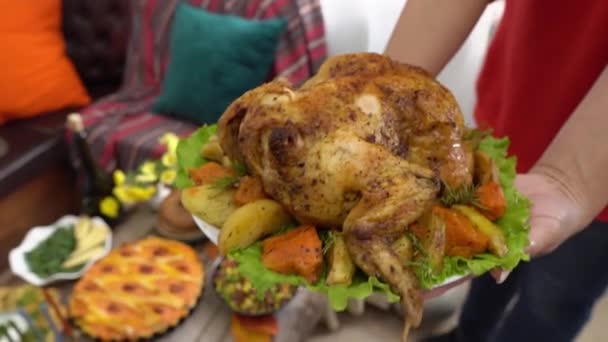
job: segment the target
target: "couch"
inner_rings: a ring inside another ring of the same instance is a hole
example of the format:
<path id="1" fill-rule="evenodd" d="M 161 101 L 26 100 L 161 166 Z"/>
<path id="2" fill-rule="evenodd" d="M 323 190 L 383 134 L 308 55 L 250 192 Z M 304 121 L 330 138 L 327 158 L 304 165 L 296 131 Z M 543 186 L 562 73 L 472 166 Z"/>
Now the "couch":
<path id="1" fill-rule="evenodd" d="M 199 124 L 182 120 L 166 115 L 160 115 L 151 112 L 151 105 L 161 91 L 161 86 L 168 61 L 168 45 L 172 14 L 180 0 L 170 0 L 159 2 L 144 0 L 130 1 L 132 11 L 136 14 L 131 16 L 131 27 L 136 28 L 129 40 L 122 87 L 119 91 L 95 103 L 82 111 L 86 126 L 90 133 L 92 147 L 102 165 L 110 170 L 116 167 L 124 169 L 133 169 L 146 158 L 157 157 L 163 152 L 157 140 L 163 133 L 169 131 L 182 136 L 190 134 Z M 281 36 L 269 78 L 284 77 L 296 84 L 301 83 L 316 71 L 326 56 L 323 21 L 318 0 L 264 1 L 254 1 L 186 0 L 192 5 L 206 9 L 211 12 L 237 15 L 242 17 L 260 19 L 278 16 L 288 19 L 289 23 L 286 32 Z"/>
<path id="2" fill-rule="evenodd" d="M 8 251 L 18 243 L 29 228 L 35 225 L 47 224 L 68 213 L 78 213 L 79 207 L 74 168 L 64 126 L 66 115 L 75 111 L 82 113 L 94 154 L 105 169 L 132 169 L 145 159 L 157 157 L 163 152 L 157 140 L 165 132 L 170 131 L 185 136 L 197 128 L 197 124 L 150 112 L 151 103 L 159 93 L 167 61 L 168 38 L 173 9 L 180 0 L 153 1 L 145 0 L 109 0 L 97 1 L 63 0 L 63 31 L 69 55 L 94 102 L 85 108 L 69 108 L 30 119 L 10 122 L 0 127 L 0 213 L 0 268 L 5 268 Z M 231 13 L 246 17 L 264 18 L 278 15 L 289 19 L 290 24 L 277 49 L 276 60 L 270 77 L 285 77 L 296 83 L 301 83 L 316 71 L 326 56 L 322 16 L 318 0 L 258 1 L 183 0 L 213 12 Z"/>

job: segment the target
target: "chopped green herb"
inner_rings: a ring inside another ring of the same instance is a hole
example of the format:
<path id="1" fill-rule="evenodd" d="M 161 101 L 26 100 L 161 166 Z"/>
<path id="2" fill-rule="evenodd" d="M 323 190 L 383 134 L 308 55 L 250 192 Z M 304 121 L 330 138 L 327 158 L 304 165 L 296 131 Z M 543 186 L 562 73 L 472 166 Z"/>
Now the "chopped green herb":
<path id="1" fill-rule="evenodd" d="M 230 176 L 228 177 L 223 177 L 218 179 L 214 181 L 211 187 L 217 190 L 223 191 L 236 186 L 239 182 L 239 178 Z"/>
<path id="2" fill-rule="evenodd" d="M 479 201 L 476 192 L 478 187 L 473 184 L 466 184 L 456 188 L 450 188 L 446 186 L 440 199 L 440 201 L 444 206 L 449 207 L 453 205 L 460 204 L 466 205 L 467 204 L 473 204 L 478 205 Z"/>
<path id="3" fill-rule="evenodd" d="M 232 168 L 237 176 L 238 177 L 242 177 L 247 175 L 248 169 L 247 171 L 247 167 L 244 163 L 240 162 L 235 162 L 234 164 L 233 162 Z"/>
<path id="4" fill-rule="evenodd" d="M 319 235 L 322 242 L 323 249 L 322 250 L 323 255 L 327 254 L 327 253 L 334 243 L 335 241 L 335 235 L 333 231 L 330 230 L 320 231 Z"/>
<path id="5" fill-rule="evenodd" d="M 435 279 L 437 275 L 434 269 L 429 261 L 429 257 L 427 252 L 420 241 L 417 236 L 412 233 L 407 234 L 413 245 L 415 249 L 415 260 L 407 261 L 404 265 L 413 269 L 419 278 L 422 277 L 422 279 Z"/>
<path id="6" fill-rule="evenodd" d="M 468 129 L 463 136 L 463 140 L 467 141 L 473 141 L 476 150 L 480 141 L 492 135 L 492 130 L 490 129 L 486 130 L 482 130 L 475 128 L 473 129 Z"/>
<path id="7" fill-rule="evenodd" d="M 62 266 L 63 262 L 69 257 L 76 247 L 76 240 L 73 227 L 60 227 L 47 238 L 32 250 L 26 253 L 25 258 L 32 272 L 43 278 L 61 272 L 65 272 L 78 270 L 79 268 L 64 269 Z"/>
<path id="8" fill-rule="evenodd" d="M 228 189 L 232 187 L 236 187 L 239 182 L 241 177 L 247 176 L 247 169 L 245 164 L 237 162 L 233 164 L 231 168 L 234 170 L 235 176 L 222 177 L 218 179 L 211 185 L 214 189 L 222 191 Z"/>
<path id="9" fill-rule="evenodd" d="M 285 233 L 290 230 L 296 228 L 297 225 L 292 223 L 290 223 L 285 225 L 278 230 L 275 235 L 279 235 Z"/>
<path id="10" fill-rule="evenodd" d="M 418 254 L 423 256 L 427 256 L 426 250 L 425 249 L 420 241 L 416 235 L 410 232 L 406 234 L 412 243 L 412 244 L 416 250 L 415 254 Z"/>

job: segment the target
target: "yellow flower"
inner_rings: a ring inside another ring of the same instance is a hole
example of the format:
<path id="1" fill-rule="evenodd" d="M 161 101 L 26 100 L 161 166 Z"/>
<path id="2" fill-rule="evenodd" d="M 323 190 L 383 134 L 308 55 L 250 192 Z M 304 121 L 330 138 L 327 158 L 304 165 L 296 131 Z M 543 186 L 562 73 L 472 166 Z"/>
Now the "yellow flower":
<path id="1" fill-rule="evenodd" d="M 141 173 L 145 174 L 154 175 L 156 174 L 156 166 L 154 162 L 150 161 L 145 161 L 140 167 L 140 169 Z"/>
<path id="2" fill-rule="evenodd" d="M 160 179 L 162 183 L 169 185 L 173 184 L 174 181 L 176 177 L 176 171 L 171 169 L 168 169 L 161 174 Z"/>
<path id="3" fill-rule="evenodd" d="M 161 157 L 161 160 L 162 164 L 166 167 L 173 167 L 175 164 L 176 166 L 176 155 L 168 152 Z"/>
<path id="4" fill-rule="evenodd" d="M 176 134 L 172 133 L 165 133 L 159 140 L 160 142 L 166 146 L 169 153 L 171 154 L 175 154 L 176 149 L 179 142 L 179 138 Z"/>
<path id="5" fill-rule="evenodd" d="M 143 173 L 144 174 L 139 174 L 135 176 L 135 180 L 138 182 L 143 183 L 149 183 L 153 182 L 157 180 L 157 176 L 155 174 Z"/>
<path id="6" fill-rule="evenodd" d="M 128 191 L 128 186 L 122 186 L 118 187 L 114 187 L 113 193 L 120 202 L 126 205 L 130 205 L 135 203 L 135 200 L 133 199 Z"/>
<path id="7" fill-rule="evenodd" d="M 119 199 L 119 201 L 126 205 L 129 205 L 148 200 L 155 194 L 156 190 L 155 186 L 146 186 L 142 187 L 131 185 L 116 187 L 113 192 L 115 196 Z"/>
<path id="8" fill-rule="evenodd" d="M 112 218 L 116 218 L 118 215 L 120 207 L 120 205 L 117 200 L 113 197 L 109 196 L 106 196 L 99 204 L 99 209 L 102 214 L 108 217 Z"/>
<path id="9" fill-rule="evenodd" d="M 113 179 L 115 184 L 118 186 L 122 185 L 125 181 L 126 180 L 126 176 L 124 172 L 120 170 L 115 170 L 113 174 Z"/>
<path id="10" fill-rule="evenodd" d="M 137 201 L 145 201 L 149 199 L 155 194 L 156 188 L 153 186 L 140 187 L 134 186 L 128 187 L 128 191 L 131 197 Z"/>

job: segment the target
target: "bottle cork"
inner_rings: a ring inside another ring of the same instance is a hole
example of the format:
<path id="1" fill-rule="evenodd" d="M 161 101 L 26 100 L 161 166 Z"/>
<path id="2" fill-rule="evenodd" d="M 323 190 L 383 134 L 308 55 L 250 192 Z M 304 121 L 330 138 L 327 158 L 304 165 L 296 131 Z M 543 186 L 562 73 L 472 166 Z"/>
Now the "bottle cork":
<path id="1" fill-rule="evenodd" d="M 72 113 L 68 115 L 67 120 L 67 127 L 72 131 L 77 132 L 81 132 L 84 128 L 84 126 L 82 118 L 80 114 L 78 113 Z"/>

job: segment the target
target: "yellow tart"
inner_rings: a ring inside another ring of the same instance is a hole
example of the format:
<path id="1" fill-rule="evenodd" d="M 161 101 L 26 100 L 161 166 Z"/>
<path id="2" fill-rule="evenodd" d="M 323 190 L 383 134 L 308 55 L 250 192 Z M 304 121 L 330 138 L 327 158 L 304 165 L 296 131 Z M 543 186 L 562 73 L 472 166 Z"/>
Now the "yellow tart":
<path id="1" fill-rule="evenodd" d="M 176 241 L 155 237 L 149 237 L 134 243 L 125 244 L 115 249 L 91 267 L 75 285 L 69 304 L 70 317 L 88 335 L 103 340 L 131 340 L 144 339 L 163 332 L 179 323 L 195 305 L 202 292 L 204 283 L 204 269 L 195 251 L 187 245 Z"/>

